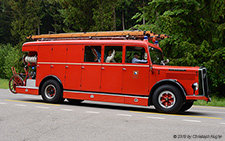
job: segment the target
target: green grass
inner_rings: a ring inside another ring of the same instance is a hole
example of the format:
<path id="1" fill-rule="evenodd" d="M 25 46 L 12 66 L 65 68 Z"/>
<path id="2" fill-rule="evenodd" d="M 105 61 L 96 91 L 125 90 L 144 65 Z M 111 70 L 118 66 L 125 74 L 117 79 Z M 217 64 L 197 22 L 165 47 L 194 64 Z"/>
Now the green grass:
<path id="1" fill-rule="evenodd" d="M 210 98 L 212 99 L 212 101 L 207 103 L 206 101 L 200 100 L 194 102 L 194 105 L 197 105 L 210 106 L 225 107 L 225 98 L 221 98 L 214 96 Z"/>
<path id="2" fill-rule="evenodd" d="M 0 77 L 0 89 L 8 89 L 8 86 L 9 80 L 5 79 L 1 79 Z"/>

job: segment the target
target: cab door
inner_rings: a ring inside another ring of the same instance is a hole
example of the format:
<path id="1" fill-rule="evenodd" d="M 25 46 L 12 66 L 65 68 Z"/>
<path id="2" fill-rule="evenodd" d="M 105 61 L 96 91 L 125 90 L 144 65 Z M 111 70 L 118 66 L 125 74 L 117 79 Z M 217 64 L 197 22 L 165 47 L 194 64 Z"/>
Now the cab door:
<path id="1" fill-rule="evenodd" d="M 149 64 L 149 60 L 147 56 L 146 58 L 147 51 L 144 47 L 132 46 L 127 46 L 126 49 L 126 53 L 125 62 L 123 68 L 123 76 L 122 89 L 122 93 L 126 94 L 141 95 L 148 95 L 149 93 L 149 87 L 148 89 L 149 83 L 149 73 L 150 69 Z M 135 54 L 139 54 L 139 58 L 136 59 L 143 60 L 139 62 L 141 63 L 132 63 L 132 59 L 134 58 Z M 146 61 L 144 64 L 144 60 Z"/>
<path id="2" fill-rule="evenodd" d="M 122 46 L 105 46 L 104 49 L 104 59 L 103 63 L 101 67 L 101 74 L 102 72 L 101 79 L 101 90 L 102 92 L 115 93 L 121 93 L 122 83 Z"/>

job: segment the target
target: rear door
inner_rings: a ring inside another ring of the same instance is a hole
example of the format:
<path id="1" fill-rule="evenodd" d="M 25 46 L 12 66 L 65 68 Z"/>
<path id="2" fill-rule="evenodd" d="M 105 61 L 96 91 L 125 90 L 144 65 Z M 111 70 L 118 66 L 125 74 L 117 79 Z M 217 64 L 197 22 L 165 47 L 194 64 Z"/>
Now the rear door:
<path id="1" fill-rule="evenodd" d="M 117 93 L 121 93 L 122 83 L 122 46 L 105 46 L 104 49 L 104 60 L 102 65 L 101 68 L 102 73 L 101 78 L 101 90 L 102 92 Z"/>
<path id="2" fill-rule="evenodd" d="M 64 85 L 65 76 L 66 70 L 65 71 L 66 61 L 66 55 L 67 45 L 54 45 L 52 48 L 52 59 L 51 57 L 52 63 L 50 67 L 51 67 L 52 76 L 53 75 L 59 78 L 63 84 Z"/>
<path id="3" fill-rule="evenodd" d="M 83 60 L 83 45 L 68 45 L 67 48 L 67 63 L 65 67 L 66 67 L 66 74 L 65 89 L 78 90 L 80 90 L 81 84 L 81 67 Z"/>
<path id="4" fill-rule="evenodd" d="M 102 47 L 100 46 L 85 46 L 84 49 L 84 61 L 81 67 L 81 90 L 88 91 L 100 91 L 101 73 L 101 55 Z"/>

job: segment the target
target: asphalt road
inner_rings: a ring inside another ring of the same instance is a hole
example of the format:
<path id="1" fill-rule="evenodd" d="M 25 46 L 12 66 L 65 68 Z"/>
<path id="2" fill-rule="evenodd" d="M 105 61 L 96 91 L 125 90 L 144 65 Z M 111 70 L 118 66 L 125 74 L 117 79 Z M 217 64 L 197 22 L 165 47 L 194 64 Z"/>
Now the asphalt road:
<path id="1" fill-rule="evenodd" d="M 184 113 L 174 114 L 166 114 L 158 113 L 153 107 L 144 107 L 128 105 L 108 103 L 85 101 L 81 104 L 77 105 L 69 105 L 67 101 L 62 104 L 49 104 L 43 102 L 40 96 L 25 95 L 17 94 L 16 95 L 12 94 L 7 90 L 0 89 L 0 141 L 25 141 L 29 140 L 40 141 L 107 141 L 137 141 L 164 140 L 168 141 L 173 140 L 221 140 L 225 140 L 225 108 L 218 107 L 198 106 L 194 106 L 188 111 Z"/>

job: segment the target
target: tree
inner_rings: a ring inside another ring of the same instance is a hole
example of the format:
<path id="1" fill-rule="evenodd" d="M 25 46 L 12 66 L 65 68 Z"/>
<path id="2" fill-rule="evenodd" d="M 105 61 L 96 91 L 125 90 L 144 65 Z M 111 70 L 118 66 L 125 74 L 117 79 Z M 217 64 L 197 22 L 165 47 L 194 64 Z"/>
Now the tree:
<path id="1" fill-rule="evenodd" d="M 95 8 L 93 8 L 93 15 L 94 25 L 92 27 L 93 30 L 96 31 L 112 30 L 116 30 L 116 12 L 117 0 L 98 0 L 96 1 L 97 7 Z"/>
<path id="2" fill-rule="evenodd" d="M 60 4 L 62 7 L 63 8 L 59 10 L 61 15 L 64 20 L 63 21 L 65 25 L 66 26 L 62 29 L 66 32 L 81 32 L 89 31 L 94 22 L 92 18 L 93 16 L 93 14 L 92 9 L 95 8 L 96 4 L 95 0 L 91 1 L 87 0 L 75 0 L 77 1 L 71 0 L 60 0 Z"/>
<path id="3" fill-rule="evenodd" d="M 37 34 L 40 30 L 41 20 L 43 16 L 42 11 L 42 0 L 10 0 L 9 3 L 11 7 L 12 11 L 12 19 L 13 17 L 11 24 L 12 27 L 11 32 L 13 37 L 16 42 L 20 42 L 25 41 L 25 37 L 26 37 L 31 34 Z"/>
<path id="4" fill-rule="evenodd" d="M 6 43 L 11 41 L 10 38 L 11 40 L 10 36 L 11 38 L 10 27 L 11 29 L 10 24 L 12 19 L 11 16 L 11 10 L 9 4 L 7 0 L 1 0 L 0 3 L 0 43 Z"/>
<path id="5" fill-rule="evenodd" d="M 224 35 L 225 27 L 224 29 L 225 21 L 225 0 L 216 0 L 212 1 L 204 0 L 184 0 L 180 1 L 168 0 L 167 1 L 161 0 L 153 0 L 143 9 L 146 9 L 146 13 L 141 14 L 135 17 L 138 18 L 145 15 L 148 20 L 147 25 L 135 26 L 141 29 L 145 29 L 152 30 L 159 33 L 165 33 L 171 36 L 171 38 L 163 40 L 160 43 L 166 57 L 170 58 L 171 62 L 171 65 L 205 66 L 208 68 L 210 89 L 216 94 L 221 88 L 225 86 L 225 56 Z M 224 91 L 220 91 L 220 95 L 225 95 Z"/>
<path id="6" fill-rule="evenodd" d="M 44 14 L 44 15 L 41 22 L 41 31 L 42 35 L 44 32 L 45 34 L 52 33 L 59 33 L 64 32 L 63 29 L 64 24 L 63 22 L 63 18 L 60 12 L 61 8 L 62 10 L 62 5 L 61 7 L 59 0 L 47 0 L 43 1 L 44 4 L 42 14 Z"/>

